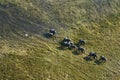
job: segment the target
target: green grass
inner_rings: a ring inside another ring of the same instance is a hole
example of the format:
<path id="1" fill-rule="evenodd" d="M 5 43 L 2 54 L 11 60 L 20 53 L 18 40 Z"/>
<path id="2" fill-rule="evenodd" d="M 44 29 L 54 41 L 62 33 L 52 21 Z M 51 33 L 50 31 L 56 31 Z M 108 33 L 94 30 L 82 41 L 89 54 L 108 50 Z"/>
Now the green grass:
<path id="1" fill-rule="evenodd" d="M 41 1 L 35 0 L 0 0 L 3 5 L 12 5 L 12 7 L 4 8 L 0 8 L 0 65 L 0 79 L 3 80 L 120 80 L 120 62 L 119 58 L 120 58 L 119 50 L 120 42 L 119 44 L 120 38 L 120 4 L 120 0 L 107 0 L 98 4 L 92 0 L 86 1 L 88 0 L 66 0 L 62 1 L 54 0 L 56 1 L 50 0 L 39 0 Z M 70 37 L 76 44 L 80 38 L 86 39 L 86 45 L 84 46 L 86 49 L 86 54 L 78 55 L 74 55 L 72 51 L 68 49 L 64 49 L 64 50 L 60 48 L 60 41 L 66 36 Z M 94 61 L 87 61 L 83 58 L 86 57 L 91 50 L 97 52 L 98 56 L 104 55 L 107 59 L 107 63 L 98 64 Z M 47 39 L 42 35 L 52 27 L 59 31 L 55 38 Z M 29 33 L 29 37 L 25 37 L 25 33 Z"/>

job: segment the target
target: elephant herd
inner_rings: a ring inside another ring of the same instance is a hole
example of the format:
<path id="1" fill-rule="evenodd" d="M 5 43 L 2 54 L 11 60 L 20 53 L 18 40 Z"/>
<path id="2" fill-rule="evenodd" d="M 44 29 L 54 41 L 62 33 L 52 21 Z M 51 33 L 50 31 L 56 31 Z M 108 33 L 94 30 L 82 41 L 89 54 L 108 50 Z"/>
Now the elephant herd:
<path id="1" fill-rule="evenodd" d="M 78 45 L 76 45 L 70 40 L 72 39 L 70 39 L 66 37 L 65 37 L 61 43 L 62 46 L 65 47 L 66 47 L 72 50 L 77 50 L 78 54 L 79 52 L 84 53 L 85 53 L 85 48 L 84 48 L 80 46 L 85 44 L 85 41 L 81 39 L 79 40 Z"/>
<path id="2" fill-rule="evenodd" d="M 70 38 L 66 37 L 61 41 L 61 46 L 65 48 L 69 48 L 68 49 L 76 51 L 77 54 L 83 53 L 84 54 L 86 50 L 85 49 L 85 48 L 81 46 L 84 46 L 86 43 L 86 41 L 82 39 L 79 40 L 78 43 L 74 44 Z M 46 37 L 49 38 L 51 38 L 56 35 L 57 31 L 54 29 L 50 29 L 48 33 L 46 33 Z M 90 52 L 88 56 L 87 55 L 87 59 L 95 59 L 95 61 L 98 57 L 99 56 L 95 53 L 97 52 Z M 107 60 L 105 56 L 100 56 L 99 61 L 100 62 L 106 62 L 106 60 Z"/>

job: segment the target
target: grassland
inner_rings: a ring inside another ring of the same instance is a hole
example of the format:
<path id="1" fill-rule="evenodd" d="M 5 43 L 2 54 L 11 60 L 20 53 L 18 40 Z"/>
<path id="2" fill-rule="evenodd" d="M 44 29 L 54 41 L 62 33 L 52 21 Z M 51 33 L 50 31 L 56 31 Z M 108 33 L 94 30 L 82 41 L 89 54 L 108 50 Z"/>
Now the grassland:
<path id="1" fill-rule="evenodd" d="M 0 0 L 0 79 L 3 80 L 120 80 L 120 54 L 119 50 L 120 46 L 120 1 L 118 0 L 80 0 L 24 0 Z M 78 55 L 74 55 L 72 51 L 67 49 L 64 50 L 60 48 L 60 41 L 66 36 L 70 37 L 76 44 L 80 38 L 86 39 L 86 45 L 84 46 L 86 50 L 86 54 Z M 94 61 L 87 61 L 83 58 L 86 57 L 91 50 L 97 52 L 98 56 L 104 55 L 107 58 L 107 62 L 102 64 L 98 64 Z M 43 34 L 47 32 L 51 28 L 55 28 L 58 32 L 56 37 L 49 39 L 45 38 Z M 30 35 L 27 38 L 25 35 L 26 33 Z"/>

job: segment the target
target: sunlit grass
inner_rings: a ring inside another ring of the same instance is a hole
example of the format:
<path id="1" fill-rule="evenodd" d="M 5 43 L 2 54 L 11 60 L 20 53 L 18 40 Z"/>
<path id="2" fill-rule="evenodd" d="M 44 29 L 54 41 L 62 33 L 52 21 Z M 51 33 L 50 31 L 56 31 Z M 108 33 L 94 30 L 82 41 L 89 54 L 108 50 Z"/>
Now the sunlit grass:
<path id="1" fill-rule="evenodd" d="M 6 14 L 2 16 L 0 15 L 0 34 L 1 38 L 0 39 L 0 78 L 4 80 L 8 79 L 9 80 L 120 80 L 120 62 L 119 58 L 120 58 L 119 50 L 120 42 L 119 44 L 120 38 L 120 29 L 119 2 L 118 0 L 112 1 L 111 2 L 112 7 L 107 9 L 108 8 L 104 5 L 102 12 L 100 14 L 96 11 L 96 7 L 99 8 L 99 6 L 92 2 L 90 3 L 83 0 L 57 1 L 51 2 L 54 0 L 46 0 L 39 2 L 38 0 L 32 1 L 34 0 L 1 0 L 0 3 L 5 5 L 11 3 L 13 4 L 13 7 L 5 8 L 0 8 L 0 14 Z M 67 49 L 62 49 L 60 43 L 62 39 L 67 36 L 72 39 L 73 43 L 77 43 L 80 38 L 86 39 L 86 46 L 85 44 L 86 54 L 76 55 L 71 50 Z M 101 55 L 104 55 L 107 59 L 107 63 L 97 64 L 94 59 L 93 61 L 87 61 L 84 59 L 90 51 L 95 51 L 98 55 L 98 60 Z M 56 37 L 50 38 L 45 38 L 44 34 L 51 28 L 56 28 L 57 32 Z M 26 32 L 29 36 L 27 37 L 25 36 Z M 109 15 L 107 10 L 110 9 Z M 17 10 L 20 12 L 16 15 Z"/>

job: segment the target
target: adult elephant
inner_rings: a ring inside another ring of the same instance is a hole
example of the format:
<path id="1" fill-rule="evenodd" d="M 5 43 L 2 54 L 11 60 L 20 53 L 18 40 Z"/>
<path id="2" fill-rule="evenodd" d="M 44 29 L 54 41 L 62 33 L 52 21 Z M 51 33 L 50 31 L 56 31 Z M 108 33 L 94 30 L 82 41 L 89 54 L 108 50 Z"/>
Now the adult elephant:
<path id="1" fill-rule="evenodd" d="M 105 56 L 100 56 L 100 57 L 99 61 L 102 62 L 106 62 L 107 60 Z"/>
<path id="2" fill-rule="evenodd" d="M 84 45 L 85 45 L 86 42 L 82 39 L 80 39 L 78 43 L 79 46 Z"/>
<path id="3" fill-rule="evenodd" d="M 90 52 L 88 56 L 89 58 L 93 57 L 95 60 L 97 58 L 97 54 L 94 52 Z"/>
<path id="4" fill-rule="evenodd" d="M 50 29 L 49 32 L 50 33 L 52 33 L 54 35 L 58 32 L 54 29 Z"/>
<path id="5" fill-rule="evenodd" d="M 53 37 L 53 33 L 46 33 L 46 37 L 49 38 Z"/>
<path id="6" fill-rule="evenodd" d="M 86 53 L 85 52 L 85 48 L 81 47 L 78 47 L 78 52 Z"/>
<path id="7" fill-rule="evenodd" d="M 61 44 L 66 47 L 70 47 L 71 45 L 71 43 L 66 41 Z"/>
<path id="8" fill-rule="evenodd" d="M 70 49 L 72 50 L 76 50 L 77 48 L 77 46 L 73 44 L 71 44 Z"/>
<path id="9" fill-rule="evenodd" d="M 66 36 L 63 40 L 63 42 L 71 42 L 71 39 L 67 37 Z"/>

